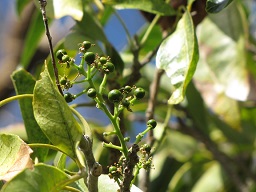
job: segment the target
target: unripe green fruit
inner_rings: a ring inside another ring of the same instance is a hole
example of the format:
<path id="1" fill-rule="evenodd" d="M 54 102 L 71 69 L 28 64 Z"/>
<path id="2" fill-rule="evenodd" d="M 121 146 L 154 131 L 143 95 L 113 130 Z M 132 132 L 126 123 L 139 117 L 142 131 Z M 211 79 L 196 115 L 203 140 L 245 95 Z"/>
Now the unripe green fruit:
<path id="1" fill-rule="evenodd" d="M 106 62 L 103 66 L 103 69 L 106 74 L 113 72 L 115 69 L 115 68 L 114 64 L 110 62 Z"/>
<path id="2" fill-rule="evenodd" d="M 110 166 L 109 169 L 109 173 L 113 173 L 117 171 L 117 167 L 115 166 Z"/>
<path id="3" fill-rule="evenodd" d="M 111 90 L 108 94 L 108 97 L 109 101 L 114 102 L 112 103 L 117 103 L 121 101 L 123 97 L 122 93 L 118 90 L 117 89 L 113 89 L 115 90 Z"/>
<path id="4" fill-rule="evenodd" d="M 105 64 L 107 62 L 107 58 L 105 57 L 100 57 L 100 62 L 101 64 Z"/>
<path id="5" fill-rule="evenodd" d="M 72 102 L 74 99 L 73 95 L 70 93 L 68 92 L 64 94 L 64 98 L 67 103 Z"/>
<path id="6" fill-rule="evenodd" d="M 92 52 L 87 52 L 84 54 L 84 58 L 88 65 L 90 65 L 95 61 L 96 55 Z"/>
<path id="7" fill-rule="evenodd" d="M 131 86 L 128 86 L 128 85 L 124 87 L 124 91 L 127 93 L 130 93 L 132 90 Z"/>
<path id="8" fill-rule="evenodd" d="M 144 144 L 143 147 L 144 150 L 148 153 L 150 153 L 151 149 L 151 148 L 148 144 Z"/>
<path id="9" fill-rule="evenodd" d="M 90 48 L 92 44 L 90 43 L 92 42 L 87 41 L 83 41 L 82 45 L 85 50 L 86 48 L 86 50 Z"/>
<path id="10" fill-rule="evenodd" d="M 56 57 L 61 61 L 62 61 L 62 57 L 65 55 L 67 55 L 67 54 L 66 50 L 62 49 L 58 50 L 56 53 Z"/>
<path id="11" fill-rule="evenodd" d="M 122 102 L 122 105 L 127 108 L 130 106 L 130 102 L 126 99 L 125 98 Z"/>
<path id="12" fill-rule="evenodd" d="M 157 124 L 156 120 L 152 119 L 151 119 L 147 122 L 147 126 L 151 128 L 152 129 L 154 129 L 157 125 Z"/>
<path id="13" fill-rule="evenodd" d="M 71 60 L 69 56 L 67 55 L 63 55 L 62 57 L 62 61 L 65 62 L 69 62 Z"/>
<path id="14" fill-rule="evenodd" d="M 142 88 L 137 88 L 134 90 L 134 94 L 138 100 L 143 98 L 145 95 L 145 90 Z"/>
<path id="15" fill-rule="evenodd" d="M 60 80 L 60 84 L 62 85 L 66 85 L 67 81 L 68 80 L 64 77 L 63 76 Z"/>
<path id="16" fill-rule="evenodd" d="M 87 94 L 89 97 L 94 98 L 95 98 L 97 94 L 95 89 L 94 88 L 90 88 L 89 90 L 88 88 Z"/>

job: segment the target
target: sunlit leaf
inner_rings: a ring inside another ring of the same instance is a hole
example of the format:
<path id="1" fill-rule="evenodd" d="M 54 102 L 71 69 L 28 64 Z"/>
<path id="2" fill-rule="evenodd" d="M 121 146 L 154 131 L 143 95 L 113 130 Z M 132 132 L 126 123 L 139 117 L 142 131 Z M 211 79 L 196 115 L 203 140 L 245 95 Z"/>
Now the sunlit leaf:
<path id="1" fill-rule="evenodd" d="M 51 142 L 65 152 L 65 153 L 74 158 L 76 157 L 76 152 L 78 144 L 81 138 L 83 133 L 82 129 L 72 114 L 72 112 L 63 97 L 58 91 L 57 87 L 52 81 L 49 75 L 47 67 L 45 69 L 41 74 L 41 79 L 37 81 L 35 86 L 33 103 L 34 111 L 35 118 L 40 127 Z"/>
<path id="2" fill-rule="evenodd" d="M 3 187 L 2 192 L 34 192 L 38 191 L 43 192 L 57 191 L 61 191 L 60 185 L 59 184 L 64 181 L 68 179 L 68 176 L 63 172 L 56 168 L 55 167 L 43 164 L 38 164 L 36 165 L 35 165 L 33 170 L 27 169 L 22 172 L 9 182 L 6 183 Z"/>
<path id="3" fill-rule="evenodd" d="M 19 100 L 20 107 L 27 134 L 29 144 L 30 143 L 49 143 L 49 141 L 40 128 L 37 123 L 34 116 L 32 103 L 32 99 L 26 98 L 28 99 L 25 99 Z M 32 95 L 36 80 L 34 79 L 32 75 L 31 75 L 23 69 L 22 69 L 15 71 L 12 75 L 12 79 L 15 89 L 17 95 L 22 94 L 27 94 L 30 93 Z M 48 149 L 42 148 L 37 148 L 33 150 L 35 151 L 32 155 L 33 157 L 37 157 L 40 161 L 44 161 L 44 159 L 48 153 Z"/>
<path id="4" fill-rule="evenodd" d="M 8 180 L 10 180 L 16 175 L 22 171 L 26 168 L 31 168 L 33 167 L 33 163 L 31 157 L 30 159 L 30 154 L 33 152 L 25 142 L 21 140 L 18 136 L 9 134 L 0 134 L 0 180 L 10 181 Z"/>
<path id="5" fill-rule="evenodd" d="M 202 176 L 195 185 L 191 191 L 194 192 L 206 192 L 204 191 L 210 192 L 223 191 L 224 187 L 224 182 L 223 173 L 219 164 L 215 162 L 210 166 Z"/>
<path id="6" fill-rule="evenodd" d="M 199 57 L 197 41 L 195 34 L 193 23 L 190 13 L 186 11 L 183 16 L 178 23 L 177 27 L 174 33 L 173 33 L 166 39 L 162 43 L 157 53 L 156 60 L 156 66 L 161 69 L 164 69 L 170 79 L 170 87 L 174 85 L 174 90 L 171 97 L 168 102 L 170 104 L 178 104 L 184 99 L 186 88 L 188 84 L 192 78 L 196 68 L 197 62 Z"/>
<path id="7" fill-rule="evenodd" d="M 53 18 L 58 19 L 65 16 L 70 16 L 76 20 L 80 21 L 82 19 L 83 15 L 83 4 L 82 0 L 71 0 L 73 1 L 67 0 L 47 0 L 47 4 L 46 8 L 47 16 Z M 38 0 L 34 0 L 34 1 L 39 8 L 39 5 Z"/>
<path id="8" fill-rule="evenodd" d="M 173 15 L 175 14 L 175 10 L 167 3 L 165 1 L 153 0 L 143 0 L 145 1 L 137 0 L 102 0 L 103 3 L 112 5 L 119 9 L 138 9 L 149 12 L 157 14 L 166 15 Z"/>
<path id="9" fill-rule="evenodd" d="M 233 0 L 207 0 L 206 5 L 206 11 L 210 13 L 217 13 L 219 12 L 229 5 Z"/>

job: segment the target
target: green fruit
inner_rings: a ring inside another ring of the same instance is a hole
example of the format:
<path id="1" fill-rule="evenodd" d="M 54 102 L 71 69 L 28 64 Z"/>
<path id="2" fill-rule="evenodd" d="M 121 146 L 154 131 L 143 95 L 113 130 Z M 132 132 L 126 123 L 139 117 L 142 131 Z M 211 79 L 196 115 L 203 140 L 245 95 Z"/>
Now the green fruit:
<path id="1" fill-rule="evenodd" d="M 87 52 L 84 54 L 84 58 L 87 63 L 87 64 L 91 65 L 95 60 L 96 56 L 93 52 Z"/>
<path id="2" fill-rule="evenodd" d="M 126 93 L 130 93 L 132 90 L 131 86 L 125 86 L 124 89 L 125 94 Z"/>
<path id="3" fill-rule="evenodd" d="M 130 102 L 126 99 L 125 98 L 122 102 L 122 105 L 127 108 L 130 106 Z"/>
<path id="4" fill-rule="evenodd" d="M 107 62 L 107 58 L 105 57 L 100 57 L 100 62 L 101 64 L 105 64 Z"/>
<path id="5" fill-rule="evenodd" d="M 62 57 L 62 61 L 65 62 L 69 62 L 71 60 L 69 56 L 67 55 L 63 55 Z"/>
<path id="6" fill-rule="evenodd" d="M 108 97 L 109 101 L 114 102 L 112 103 L 117 103 L 121 101 L 123 97 L 122 93 L 118 90 L 117 89 L 113 89 L 115 90 L 111 90 L 108 94 Z"/>
<path id="7" fill-rule="evenodd" d="M 138 100 L 143 98 L 145 95 L 145 90 L 142 88 L 137 88 L 134 90 L 134 94 Z"/>
<path id="8" fill-rule="evenodd" d="M 66 85 L 67 81 L 68 80 L 64 77 L 63 76 L 60 80 L 60 84 L 62 85 Z"/>
<path id="9" fill-rule="evenodd" d="M 157 125 L 157 124 L 156 120 L 152 119 L 150 119 L 147 123 L 147 127 L 151 127 L 149 128 L 154 129 Z"/>
<path id="10" fill-rule="evenodd" d="M 113 72 L 115 69 L 115 68 L 114 64 L 110 62 L 106 62 L 103 66 L 103 69 L 106 74 Z"/>
<path id="11" fill-rule="evenodd" d="M 66 50 L 62 49 L 58 50 L 56 53 L 56 57 L 61 61 L 62 61 L 62 57 L 65 55 L 67 55 L 67 54 Z"/>
<path id="12" fill-rule="evenodd" d="M 67 103 L 72 102 L 74 99 L 73 95 L 70 93 L 68 92 L 64 94 L 64 98 Z"/>
<path id="13" fill-rule="evenodd" d="M 94 88 L 90 88 L 89 90 L 88 88 L 87 94 L 89 97 L 94 98 L 95 98 L 97 94 L 95 89 Z"/>
<path id="14" fill-rule="evenodd" d="M 151 149 L 151 148 L 148 144 L 144 144 L 143 147 L 144 150 L 148 153 L 150 153 Z"/>
<path id="15" fill-rule="evenodd" d="M 88 50 L 91 46 L 92 45 L 91 42 L 87 41 L 83 41 L 82 45 L 84 49 Z"/>
<path id="16" fill-rule="evenodd" d="M 109 173 L 115 173 L 117 171 L 117 167 L 115 166 L 110 166 L 109 169 Z"/>

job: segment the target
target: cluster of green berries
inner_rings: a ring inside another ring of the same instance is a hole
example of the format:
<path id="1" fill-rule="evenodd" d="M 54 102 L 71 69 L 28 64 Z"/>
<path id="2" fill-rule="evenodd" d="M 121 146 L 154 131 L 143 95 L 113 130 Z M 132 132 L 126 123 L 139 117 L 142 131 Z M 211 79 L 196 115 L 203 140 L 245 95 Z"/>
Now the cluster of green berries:
<path id="1" fill-rule="evenodd" d="M 62 64 L 67 64 L 67 68 L 69 68 L 71 64 L 75 63 L 74 62 L 74 59 L 70 57 L 67 53 L 65 49 L 61 49 L 56 52 L 56 56 L 58 60 L 59 63 Z"/>
<path id="2" fill-rule="evenodd" d="M 122 176 L 123 175 L 122 172 L 122 167 L 118 164 L 114 163 L 116 164 L 109 167 L 109 174 L 108 174 L 110 178 L 115 180 L 115 181 L 119 180 Z"/>

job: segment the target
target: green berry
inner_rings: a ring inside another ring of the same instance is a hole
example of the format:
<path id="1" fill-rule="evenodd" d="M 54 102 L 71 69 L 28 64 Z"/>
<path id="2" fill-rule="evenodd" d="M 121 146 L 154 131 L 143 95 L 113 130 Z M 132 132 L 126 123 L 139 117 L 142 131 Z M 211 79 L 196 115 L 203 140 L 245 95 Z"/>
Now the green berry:
<path id="1" fill-rule="evenodd" d="M 67 103 L 72 102 L 74 99 L 73 95 L 70 93 L 68 92 L 64 94 L 64 98 Z"/>
<path id="2" fill-rule="evenodd" d="M 143 98 L 145 95 L 145 90 L 142 88 L 137 88 L 134 90 L 134 94 L 138 100 Z"/>
<path id="3" fill-rule="evenodd" d="M 122 102 L 122 105 L 127 108 L 130 106 L 130 102 L 126 99 L 125 98 Z"/>
<path id="4" fill-rule="evenodd" d="M 130 93 L 132 90 L 131 86 L 125 86 L 124 89 L 125 94 L 126 93 Z"/>
<path id="5" fill-rule="evenodd" d="M 150 153 L 151 149 L 151 148 L 148 144 L 144 144 L 143 147 L 143 149 L 147 152 L 145 153 Z"/>
<path id="6" fill-rule="evenodd" d="M 87 94 L 89 97 L 94 98 L 96 97 L 96 90 L 94 88 L 90 88 L 89 90 L 88 88 Z"/>
<path id="7" fill-rule="evenodd" d="M 87 64 L 91 65 L 95 60 L 96 56 L 93 52 L 87 52 L 84 54 L 84 58 L 87 63 Z"/>
<path id="8" fill-rule="evenodd" d="M 113 72 L 115 69 L 115 68 L 114 64 L 110 62 L 106 62 L 103 66 L 103 69 L 106 74 Z"/>
<path id="9" fill-rule="evenodd" d="M 92 45 L 91 42 L 87 41 L 83 41 L 82 45 L 84 49 L 88 50 L 91 46 Z"/>
<path id="10" fill-rule="evenodd" d="M 100 57 L 100 62 L 101 64 L 105 64 L 107 62 L 107 58 L 105 57 Z"/>
<path id="11" fill-rule="evenodd" d="M 63 77 L 60 79 L 60 84 L 62 85 L 66 85 L 67 81 L 67 78 Z"/>
<path id="12" fill-rule="evenodd" d="M 111 90 L 108 94 L 108 97 L 109 101 L 114 102 L 112 103 L 117 103 L 121 101 L 123 97 L 122 93 L 118 90 L 117 89 L 113 89 L 115 90 Z"/>
<path id="13" fill-rule="evenodd" d="M 62 49 L 58 50 L 56 53 L 56 57 L 61 61 L 62 61 L 62 57 L 65 55 L 67 55 L 67 54 L 66 50 Z"/>
<path id="14" fill-rule="evenodd" d="M 156 120 L 152 119 L 150 119 L 147 123 L 147 127 L 151 127 L 149 128 L 154 129 L 157 125 L 157 124 Z"/>
<path id="15" fill-rule="evenodd" d="M 62 57 L 62 61 L 65 62 L 69 62 L 71 60 L 69 56 L 67 55 L 63 55 Z"/>
<path id="16" fill-rule="evenodd" d="M 109 173 L 115 173 L 117 171 L 117 167 L 115 166 L 110 166 L 109 169 Z"/>

